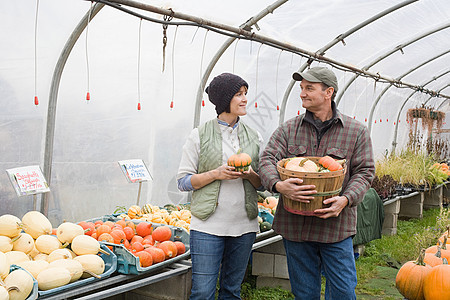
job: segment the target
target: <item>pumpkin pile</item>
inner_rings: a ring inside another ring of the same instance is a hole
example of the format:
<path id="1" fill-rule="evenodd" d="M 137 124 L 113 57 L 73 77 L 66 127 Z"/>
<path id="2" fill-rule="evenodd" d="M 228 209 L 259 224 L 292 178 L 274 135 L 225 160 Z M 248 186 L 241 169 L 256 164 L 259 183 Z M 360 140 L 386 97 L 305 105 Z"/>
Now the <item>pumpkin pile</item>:
<path id="1" fill-rule="evenodd" d="M 292 171 L 305 172 L 332 172 L 342 170 L 345 160 L 336 160 L 329 156 L 320 157 L 317 163 L 310 159 L 306 157 L 294 157 L 286 160 L 284 167 L 285 168 Z"/>
<path id="2" fill-rule="evenodd" d="M 96 277 L 105 272 L 105 262 L 98 254 L 104 251 L 97 240 L 85 234 L 85 229 L 78 224 L 67 222 L 60 224 L 57 228 L 53 228 L 47 217 L 38 211 L 29 211 L 20 219 L 15 216 L 7 214 L 0 216 L 0 275 L 5 283 L 4 288 L 8 291 L 10 299 L 26 299 L 32 290 L 33 279 L 29 280 L 25 274 L 19 268 L 8 274 L 12 264 L 16 265 L 28 271 L 37 281 L 40 290 L 47 290 L 59 287 L 75 281 L 81 278 Z M 17 290 L 11 287 L 18 287 Z"/>
<path id="3" fill-rule="evenodd" d="M 450 266 L 448 262 L 450 259 L 450 249 L 446 249 L 450 243 L 448 238 L 449 234 L 449 228 L 440 238 L 437 245 L 431 246 L 426 249 L 422 249 L 420 254 L 417 260 L 406 262 L 399 270 L 396 277 L 396 286 L 399 292 L 406 298 L 410 300 L 435 300 L 450 299 Z"/>
<path id="4" fill-rule="evenodd" d="M 188 206 L 180 205 L 174 206 L 176 205 L 169 204 L 162 208 L 150 204 L 146 204 L 141 207 L 137 205 L 133 205 L 126 209 L 126 213 L 122 213 L 118 215 L 118 218 L 125 220 L 138 220 L 160 224 L 167 225 L 171 225 L 177 227 L 183 228 L 189 232 L 190 229 L 191 213 Z"/>
<path id="5" fill-rule="evenodd" d="M 186 251 L 185 246 L 181 241 L 171 241 L 172 232 L 169 226 L 163 225 L 154 228 L 150 222 L 142 221 L 136 223 L 130 220 L 124 218 L 114 222 L 98 220 L 94 222 L 89 222 L 83 221 L 77 224 L 84 229 L 84 234 L 99 241 L 113 244 L 122 245 L 135 256 L 139 258 L 140 266 L 147 267 L 157 263 L 184 253 Z"/>

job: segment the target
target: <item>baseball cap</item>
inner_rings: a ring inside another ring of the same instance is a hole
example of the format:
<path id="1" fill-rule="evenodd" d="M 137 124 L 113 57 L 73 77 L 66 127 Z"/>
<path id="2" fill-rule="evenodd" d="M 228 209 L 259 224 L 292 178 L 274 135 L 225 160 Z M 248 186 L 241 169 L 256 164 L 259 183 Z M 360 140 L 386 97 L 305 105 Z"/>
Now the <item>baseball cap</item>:
<path id="1" fill-rule="evenodd" d="M 338 82 L 336 76 L 332 71 L 325 67 L 314 67 L 305 72 L 297 72 L 293 73 L 292 78 L 297 81 L 301 81 L 304 79 L 310 82 L 320 83 L 319 82 L 326 84 L 328 86 L 333 87 L 336 92 L 338 89 Z"/>

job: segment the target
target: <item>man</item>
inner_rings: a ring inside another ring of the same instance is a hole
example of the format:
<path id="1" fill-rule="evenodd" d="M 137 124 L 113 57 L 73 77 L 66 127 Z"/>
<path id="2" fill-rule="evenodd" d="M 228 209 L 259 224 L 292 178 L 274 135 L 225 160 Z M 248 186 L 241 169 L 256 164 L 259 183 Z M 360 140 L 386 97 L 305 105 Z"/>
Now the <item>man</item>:
<path id="1" fill-rule="evenodd" d="M 297 299 L 320 299 L 321 283 L 321 273 L 326 277 L 326 299 L 356 299 L 355 290 L 357 280 L 352 241 L 352 237 L 356 234 L 357 206 L 363 199 L 365 193 L 370 187 L 375 171 L 371 141 L 368 129 L 361 123 L 339 112 L 334 101 L 338 86 L 337 78 L 332 71 L 324 67 L 315 67 L 306 72 L 293 74 L 293 79 L 300 82 L 302 106 L 306 109 L 305 113 L 290 120 L 279 126 L 272 135 L 262 155 L 260 165 L 260 176 L 263 184 L 268 190 L 279 193 L 291 199 L 306 203 L 314 199 L 313 194 L 317 193 L 314 185 L 302 185 L 302 180 L 298 178 L 290 178 L 282 182 L 276 168 L 277 162 L 284 158 L 299 156 L 312 156 L 319 157 L 328 155 L 337 159 L 346 159 L 347 170 L 340 195 L 324 200 L 324 204 L 330 204 L 330 208 L 316 209 L 313 216 L 305 216 L 291 213 L 284 209 L 281 196 L 274 220 L 273 228 L 278 234 L 282 235 L 287 257 L 288 269 L 292 291 Z"/>

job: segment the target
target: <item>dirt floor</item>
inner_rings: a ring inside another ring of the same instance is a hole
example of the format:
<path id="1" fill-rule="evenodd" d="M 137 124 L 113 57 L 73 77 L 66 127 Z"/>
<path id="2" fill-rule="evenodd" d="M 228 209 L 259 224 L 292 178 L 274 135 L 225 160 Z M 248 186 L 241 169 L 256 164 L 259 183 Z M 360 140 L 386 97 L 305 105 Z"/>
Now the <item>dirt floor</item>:
<path id="1" fill-rule="evenodd" d="M 379 266 L 377 269 L 379 275 L 376 279 L 372 279 L 368 285 L 372 288 L 382 291 L 383 295 L 381 296 L 376 296 L 364 294 L 357 294 L 357 299 L 360 300 L 403 300 L 404 298 L 398 291 L 395 286 L 395 279 L 398 269 L 390 267 L 386 267 Z"/>

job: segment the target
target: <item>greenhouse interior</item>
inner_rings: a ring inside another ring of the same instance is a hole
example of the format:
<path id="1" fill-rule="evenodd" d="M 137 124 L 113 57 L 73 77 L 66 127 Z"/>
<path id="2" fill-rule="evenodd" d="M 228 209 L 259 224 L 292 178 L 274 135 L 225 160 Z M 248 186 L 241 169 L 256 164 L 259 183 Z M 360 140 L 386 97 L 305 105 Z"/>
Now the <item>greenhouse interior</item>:
<path id="1" fill-rule="evenodd" d="M 364 255 L 364 245 L 376 239 L 397 234 L 397 219 L 421 219 L 428 208 L 446 209 L 449 201 L 450 125 L 450 7 L 448 0 L 253 0 L 249 1 L 117 0 L 24 0 L 1 2 L 0 95 L 2 104 L 0 139 L 4 143 L 0 150 L 0 221 L 0 238 L 7 236 L 8 242 L 0 242 L 0 253 L 14 251 L 1 243 L 17 244 L 13 237 L 28 232 L 32 226 L 50 225 L 51 232 L 43 231 L 46 236 L 59 237 L 58 227 L 66 223 L 82 226 L 82 235 L 93 235 L 88 223 L 110 223 L 132 221 L 136 225 L 143 222 L 152 224 L 152 229 L 169 226 L 173 240 L 181 241 L 183 250 L 173 258 L 148 266 L 116 239 L 100 240 L 96 256 L 103 259 L 104 268 L 95 276 L 49 287 L 33 276 L 28 292 L 17 299 L 185 299 L 189 298 L 191 264 L 189 246 L 190 205 L 193 193 L 179 190 L 178 174 L 185 144 L 193 130 L 218 115 L 205 90 L 214 78 L 223 73 L 237 74 L 248 83 L 246 114 L 241 116 L 244 123 L 260 134 L 262 152 L 279 126 L 306 113 L 302 103 L 300 82 L 293 78 L 294 72 L 306 72 L 316 67 L 326 67 L 336 75 L 338 87 L 334 102 L 338 111 L 366 128 L 371 140 L 375 170 L 370 189 L 377 204 L 358 207 L 358 225 L 363 215 L 371 225 L 354 238 L 355 257 Z M 257 190 L 259 231 L 252 249 L 252 273 L 257 287 L 272 286 L 290 291 L 282 237 L 271 229 L 276 209 L 267 198 L 279 200 L 280 194 L 266 186 Z M 33 247 L 24 252 L 28 258 L 43 253 L 36 247 L 39 233 L 30 234 Z M 6 273 L 24 269 L 34 275 L 15 258 Z M 23 218 L 30 212 L 37 213 L 27 221 Z M 398 287 L 400 299 L 406 299 L 404 292 Z M 450 290 L 450 281 L 447 277 L 445 289 Z M 177 292 L 166 288 L 177 284 Z M 269 271 L 263 267 L 273 263 Z"/>

